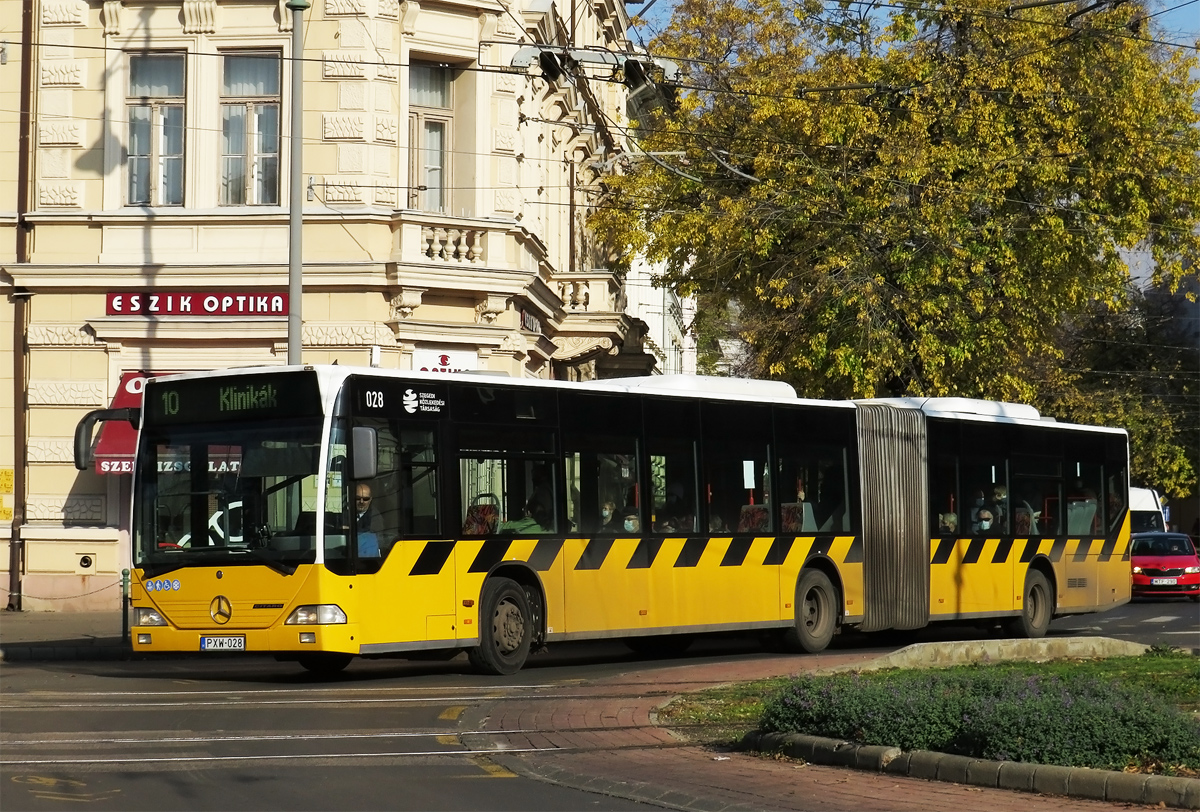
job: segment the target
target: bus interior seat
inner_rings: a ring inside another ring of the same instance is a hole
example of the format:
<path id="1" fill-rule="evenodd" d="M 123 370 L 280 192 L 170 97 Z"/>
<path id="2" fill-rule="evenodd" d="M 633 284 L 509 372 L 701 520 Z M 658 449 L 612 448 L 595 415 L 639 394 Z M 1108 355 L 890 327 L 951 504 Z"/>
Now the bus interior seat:
<path id="1" fill-rule="evenodd" d="M 1037 520 L 1039 515 L 1032 508 L 1028 502 L 1022 501 L 1021 505 L 1015 508 L 1015 526 L 1014 530 L 1017 535 L 1037 535 L 1040 533 Z"/>
<path id="2" fill-rule="evenodd" d="M 316 511 L 301 511 L 298 516 L 296 523 L 293 530 L 293 535 L 300 536 L 312 536 L 316 534 Z"/>
<path id="3" fill-rule="evenodd" d="M 827 532 L 846 531 L 849 529 L 848 524 L 848 518 L 846 514 L 844 501 L 835 507 L 828 518 L 820 525 L 816 532 Z"/>
<path id="4" fill-rule="evenodd" d="M 1097 505 L 1094 500 L 1089 500 L 1069 502 L 1067 506 L 1068 534 L 1086 534 L 1092 532 L 1092 524 L 1096 513 Z"/>
<path id="5" fill-rule="evenodd" d="M 479 494 L 468 507 L 463 526 L 462 533 L 469 536 L 490 535 L 495 533 L 499 519 L 499 500 L 494 494 Z"/>
<path id="6" fill-rule="evenodd" d="M 768 530 L 770 523 L 770 514 L 767 505 L 743 505 L 740 510 L 738 526 L 738 532 L 755 532 Z"/>
<path id="7" fill-rule="evenodd" d="M 804 521 L 804 507 L 803 503 L 795 502 L 781 504 L 781 526 L 783 532 L 801 532 Z"/>
<path id="8" fill-rule="evenodd" d="M 785 503 L 781 506 L 783 513 L 783 528 L 785 532 L 817 532 L 812 503 L 807 501 L 800 503 Z"/>

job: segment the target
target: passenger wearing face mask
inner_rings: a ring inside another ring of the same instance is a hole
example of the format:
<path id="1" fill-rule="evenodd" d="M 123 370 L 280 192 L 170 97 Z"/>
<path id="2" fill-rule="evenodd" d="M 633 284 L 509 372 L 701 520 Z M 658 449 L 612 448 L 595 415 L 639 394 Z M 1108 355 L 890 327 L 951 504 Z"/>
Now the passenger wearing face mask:
<path id="1" fill-rule="evenodd" d="M 621 517 L 616 513 L 614 501 L 604 501 L 601 506 L 600 515 L 601 517 L 597 532 L 605 534 L 617 533 L 621 527 Z"/>
<path id="2" fill-rule="evenodd" d="M 994 516 L 991 510 L 986 507 L 978 509 L 977 518 L 973 525 L 973 531 L 974 535 L 984 535 L 995 532 L 994 521 Z"/>
<path id="3" fill-rule="evenodd" d="M 1007 503 L 1008 497 L 1007 487 L 1002 484 L 993 484 L 992 499 L 988 506 L 993 516 L 993 522 L 992 527 L 993 531 L 1002 534 L 1007 532 L 1007 525 L 1008 507 Z"/>
<path id="4" fill-rule="evenodd" d="M 640 519 L 637 508 L 633 506 L 627 506 L 623 512 L 623 516 L 621 532 L 635 534 L 640 533 Z"/>

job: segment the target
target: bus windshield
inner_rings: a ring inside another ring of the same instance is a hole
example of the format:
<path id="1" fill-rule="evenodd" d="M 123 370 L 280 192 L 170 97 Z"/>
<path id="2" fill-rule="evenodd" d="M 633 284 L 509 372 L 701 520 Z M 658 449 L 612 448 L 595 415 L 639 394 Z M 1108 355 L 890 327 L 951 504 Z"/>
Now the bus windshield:
<path id="1" fill-rule="evenodd" d="M 315 562 L 318 471 L 322 422 L 318 416 L 219 424 L 187 424 L 151 426 L 144 429 L 138 459 L 134 530 L 135 564 L 152 577 L 180 567 L 249 564 L 265 564 L 287 575 L 295 571 L 296 565 Z"/>

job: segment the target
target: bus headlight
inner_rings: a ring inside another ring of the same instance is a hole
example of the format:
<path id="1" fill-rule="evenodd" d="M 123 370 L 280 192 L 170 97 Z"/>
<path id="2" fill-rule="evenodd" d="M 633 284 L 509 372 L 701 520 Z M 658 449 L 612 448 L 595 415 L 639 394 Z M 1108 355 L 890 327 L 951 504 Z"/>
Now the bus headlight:
<path id="1" fill-rule="evenodd" d="M 134 615 L 133 626 L 167 626 L 166 620 L 157 610 L 150 608 L 136 607 L 134 611 Z"/>
<path id="2" fill-rule="evenodd" d="M 321 604 L 319 605 L 305 605 L 297 607 L 289 616 L 284 625 L 325 625 L 344 624 L 348 623 L 346 614 L 336 604 Z"/>

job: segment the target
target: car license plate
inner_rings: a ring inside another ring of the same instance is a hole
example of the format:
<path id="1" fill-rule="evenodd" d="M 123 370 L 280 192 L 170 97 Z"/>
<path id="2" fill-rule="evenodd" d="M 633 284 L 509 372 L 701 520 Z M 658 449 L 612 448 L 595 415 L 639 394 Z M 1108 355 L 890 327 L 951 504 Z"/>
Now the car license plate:
<path id="1" fill-rule="evenodd" d="M 200 639 L 200 651 L 245 651 L 245 636 L 202 636 Z"/>
<path id="2" fill-rule="evenodd" d="M 1175 578 L 1151 578 L 1151 585 L 1177 585 L 1177 579 Z"/>

